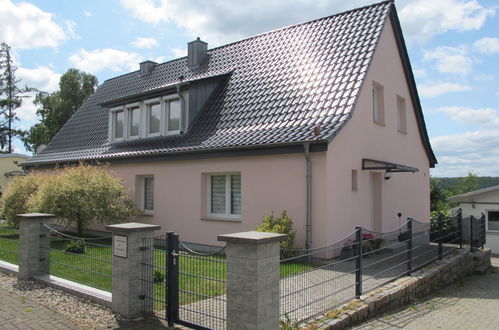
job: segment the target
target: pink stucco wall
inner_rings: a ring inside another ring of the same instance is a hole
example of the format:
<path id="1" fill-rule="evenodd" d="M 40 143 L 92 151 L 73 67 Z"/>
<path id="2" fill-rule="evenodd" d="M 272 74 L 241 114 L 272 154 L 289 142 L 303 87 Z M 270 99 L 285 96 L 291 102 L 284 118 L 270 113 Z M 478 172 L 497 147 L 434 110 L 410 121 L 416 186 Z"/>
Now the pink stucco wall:
<path id="1" fill-rule="evenodd" d="M 368 228 L 373 228 L 370 215 L 369 171 L 361 170 L 362 158 L 368 158 L 396 163 L 418 168 L 418 173 L 393 173 L 390 180 L 382 180 L 382 231 L 390 230 L 398 226 L 397 212 L 403 213 L 402 218 L 410 217 L 422 221 L 429 221 L 429 161 L 421 141 L 411 100 L 390 22 L 388 21 L 376 51 L 355 110 L 351 119 L 330 144 L 327 153 L 327 186 L 326 219 L 314 216 L 314 226 L 324 228 L 314 240 L 316 245 L 326 244 L 342 237 L 351 231 L 358 225 Z M 385 126 L 374 123 L 372 109 L 372 93 L 371 88 L 373 80 L 384 86 Z M 397 95 L 404 97 L 406 101 L 407 123 L 407 134 L 397 132 Z M 351 188 L 351 169 L 358 169 L 358 191 L 353 192 Z"/>
<path id="2" fill-rule="evenodd" d="M 261 223 L 263 216 L 273 211 L 277 214 L 286 209 L 298 231 L 297 240 L 299 245 L 304 246 L 306 207 L 306 163 L 303 153 L 287 155 L 257 156 L 234 158 L 220 158 L 200 160 L 170 161 L 144 163 L 114 164 L 110 168 L 121 177 L 130 189 L 130 197 L 135 198 L 136 175 L 154 175 L 155 187 L 155 208 L 154 215 L 136 217 L 138 221 L 162 225 L 162 230 L 178 231 L 183 241 L 207 244 L 220 244 L 217 240 L 218 234 L 255 230 L 256 226 Z M 203 173 L 241 172 L 241 221 L 206 220 L 206 188 L 203 183 Z M 323 186 L 318 175 L 313 182 L 313 194 L 317 196 L 313 206 L 318 216 L 324 217 L 324 202 L 319 196 L 324 195 Z M 325 172 L 325 152 L 312 154 L 314 172 L 318 173 Z"/>

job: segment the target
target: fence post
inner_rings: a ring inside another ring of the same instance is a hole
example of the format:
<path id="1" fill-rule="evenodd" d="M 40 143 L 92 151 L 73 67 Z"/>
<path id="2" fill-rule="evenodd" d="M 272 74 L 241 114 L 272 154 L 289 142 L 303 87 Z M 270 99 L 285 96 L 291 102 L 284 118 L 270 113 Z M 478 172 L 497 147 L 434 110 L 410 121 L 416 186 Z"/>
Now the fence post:
<path id="1" fill-rule="evenodd" d="M 22 280 L 26 280 L 38 275 L 49 273 L 50 263 L 50 239 L 48 231 L 43 225 L 49 224 L 54 217 L 54 214 L 30 213 L 28 214 L 18 214 L 20 231 L 19 234 L 19 267 L 18 278 Z"/>
<path id="2" fill-rule="evenodd" d="M 439 214 L 438 219 L 437 221 L 440 223 L 438 223 L 440 230 L 439 230 L 438 249 L 438 259 L 440 260 L 442 259 L 443 249 L 443 214 Z"/>
<path id="3" fill-rule="evenodd" d="M 356 276 L 355 281 L 356 287 L 355 285 L 356 291 L 356 296 L 357 300 L 362 294 L 362 253 L 363 255 L 362 248 L 362 228 L 360 227 L 356 227 L 356 237 L 357 247 L 358 248 L 354 249 L 356 258 Z"/>
<path id="4" fill-rule="evenodd" d="M 413 226 L 413 220 L 412 218 L 408 218 L 407 226 L 407 230 L 409 238 L 407 241 L 407 276 L 410 276 L 412 272 L 412 256 L 413 236 L 412 228 Z"/>
<path id="5" fill-rule="evenodd" d="M 227 298 L 227 329 L 278 329 L 280 313 L 279 295 L 280 283 L 280 246 L 279 242 L 286 239 L 287 235 L 252 231 L 218 236 L 218 240 L 227 242 L 226 251 L 227 275 L 226 279 L 227 289 L 226 294 Z"/>
<path id="6" fill-rule="evenodd" d="M 144 252 L 141 248 L 144 238 L 152 236 L 152 232 L 161 228 L 160 226 L 140 223 L 134 223 L 132 222 L 105 226 L 107 230 L 111 231 L 113 236 L 112 249 L 112 298 L 111 307 L 112 311 L 125 317 L 130 318 L 136 317 L 141 313 L 143 301 L 141 298 L 145 294 L 152 297 L 152 291 L 149 294 L 142 292 L 142 257 Z M 150 274 L 151 278 L 145 280 L 152 282 L 152 274 Z M 146 286 L 151 291 L 153 286 Z"/>
<path id="7" fill-rule="evenodd" d="M 179 317 L 179 264 L 178 266 L 179 260 L 178 261 L 179 251 L 179 237 L 178 233 L 171 232 L 167 232 L 167 243 L 168 241 L 167 258 L 168 275 L 167 284 L 167 318 L 169 327 L 173 327 L 175 322 Z"/>
<path id="8" fill-rule="evenodd" d="M 473 220 L 475 219 L 474 216 L 470 216 L 470 252 L 474 252 L 474 240 L 473 242 L 474 234 L 474 227 L 473 229 L 474 222 Z"/>
<path id="9" fill-rule="evenodd" d="M 463 234 L 462 217 L 462 209 L 459 209 L 457 216 L 458 230 L 460 236 L 459 237 L 459 241 L 460 249 L 462 249 L 463 245 Z"/>

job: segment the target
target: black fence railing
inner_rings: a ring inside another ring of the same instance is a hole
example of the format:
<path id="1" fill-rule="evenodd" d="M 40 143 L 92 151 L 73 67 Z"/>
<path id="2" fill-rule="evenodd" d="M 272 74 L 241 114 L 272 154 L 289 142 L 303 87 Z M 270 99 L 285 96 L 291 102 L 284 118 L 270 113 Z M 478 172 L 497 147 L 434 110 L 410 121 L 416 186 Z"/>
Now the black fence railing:
<path id="1" fill-rule="evenodd" d="M 46 232 L 49 237 L 49 244 L 46 246 L 41 246 L 40 249 L 49 249 L 50 257 L 50 264 L 47 272 L 58 277 L 92 287 L 110 292 L 112 288 L 112 244 L 111 235 L 100 237 L 90 237 L 86 238 L 74 236 L 60 231 L 42 223 L 42 232 Z"/>
<path id="2" fill-rule="evenodd" d="M 196 251 L 193 246 L 180 241 L 177 233 L 168 232 L 167 234 L 151 238 L 145 238 L 142 245 L 143 255 L 142 269 L 143 273 L 142 287 L 143 285 L 144 312 L 151 312 L 156 316 L 167 320 L 170 327 L 178 324 L 197 329 L 226 329 L 226 265 L 225 248 L 208 251 Z"/>
<path id="3" fill-rule="evenodd" d="M 478 217 L 464 217 L 460 212 L 452 217 L 443 217 L 427 222 L 419 222 L 410 218 L 394 231 L 378 233 L 358 227 L 343 239 L 325 247 L 313 249 L 281 249 L 280 316 L 286 316 L 295 321 L 302 321 L 333 308 L 402 276 L 409 275 L 414 271 L 448 254 L 469 242 L 469 248 L 473 250 L 485 244 L 485 216 Z"/>
<path id="4" fill-rule="evenodd" d="M 5 223 L 0 223 L 0 260 L 8 262 L 8 263 L 17 264 L 19 263 L 19 229 L 8 227 Z"/>

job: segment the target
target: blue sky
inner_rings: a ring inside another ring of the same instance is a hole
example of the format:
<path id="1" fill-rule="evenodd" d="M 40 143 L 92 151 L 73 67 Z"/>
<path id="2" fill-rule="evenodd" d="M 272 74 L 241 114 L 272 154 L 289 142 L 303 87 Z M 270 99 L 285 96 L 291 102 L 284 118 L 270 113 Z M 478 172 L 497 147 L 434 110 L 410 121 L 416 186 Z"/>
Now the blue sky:
<path id="1" fill-rule="evenodd" d="M 0 39 L 11 45 L 22 83 L 49 92 L 57 89 L 60 75 L 72 66 L 98 76 L 100 83 L 109 78 L 138 69 L 138 63 L 144 60 L 163 62 L 185 54 L 186 43 L 198 37 L 208 42 L 210 48 L 274 29 L 329 15 L 379 1 L 361 0 L 294 0 L 256 0 L 243 3 L 231 0 L 144 0 L 28 1 L 0 0 Z M 433 176 L 460 176 L 472 171 L 480 175 L 499 175 L 499 69 L 499 0 L 397 0 L 396 4 L 416 79 L 430 138 L 439 163 L 432 171 Z M 15 125 L 19 128 L 27 129 L 36 122 L 35 107 L 28 99 L 18 113 L 21 120 Z M 21 142 L 15 141 L 16 152 L 25 152 Z"/>

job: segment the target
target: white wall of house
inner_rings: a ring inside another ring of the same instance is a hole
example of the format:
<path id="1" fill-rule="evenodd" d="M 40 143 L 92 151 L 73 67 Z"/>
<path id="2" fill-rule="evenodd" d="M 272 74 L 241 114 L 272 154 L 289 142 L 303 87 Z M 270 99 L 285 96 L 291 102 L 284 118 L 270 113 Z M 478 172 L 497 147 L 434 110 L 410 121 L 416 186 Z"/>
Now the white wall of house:
<path id="1" fill-rule="evenodd" d="M 499 252 L 499 230 L 491 230 L 489 227 L 489 211 L 495 211 L 499 212 L 499 189 L 497 190 L 488 192 L 472 196 L 462 198 L 458 200 L 453 200 L 459 203 L 459 207 L 463 210 L 463 215 L 472 215 L 478 217 L 482 213 L 484 213 L 486 217 L 486 242 L 485 247 L 490 248 L 492 252 L 498 254 Z"/>

